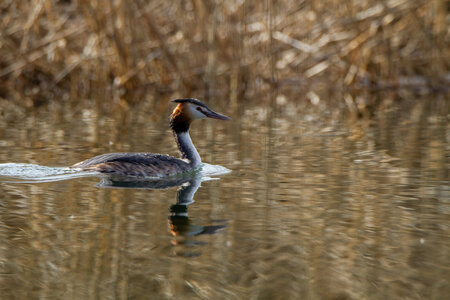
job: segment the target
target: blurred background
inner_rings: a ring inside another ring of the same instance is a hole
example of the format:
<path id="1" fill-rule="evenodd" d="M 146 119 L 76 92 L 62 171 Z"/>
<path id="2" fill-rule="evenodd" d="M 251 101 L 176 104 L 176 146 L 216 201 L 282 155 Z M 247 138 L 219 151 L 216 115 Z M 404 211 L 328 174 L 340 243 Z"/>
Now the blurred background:
<path id="1" fill-rule="evenodd" d="M 449 40 L 449 3 L 444 0 L 360 0 L 348 1 L 332 0 L 204 1 L 200 0 L 178 1 L 40 0 L 21 1 L 5 0 L 0 5 L 0 105 L 3 112 L 11 102 L 20 107 L 31 108 L 51 102 L 77 102 L 94 99 L 101 105 L 121 104 L 127 105 L 144 100 L 159 100 L 177 96 L 194 96 L 205 100 L 218 97 L 233 104 L 245 101 L 258 101 L 258 95 L 270 91 L 294 91 L 289 101 L 309 100 L 313 103 L 333 96 L 334 105 L 361 114 L 373 111 L 383 100 L 360 92 L 406 89 L 414 93 L 448 92 L 450 55 Z M 387 98 L 388 102 L 410 97 L 401 93 Z"/>

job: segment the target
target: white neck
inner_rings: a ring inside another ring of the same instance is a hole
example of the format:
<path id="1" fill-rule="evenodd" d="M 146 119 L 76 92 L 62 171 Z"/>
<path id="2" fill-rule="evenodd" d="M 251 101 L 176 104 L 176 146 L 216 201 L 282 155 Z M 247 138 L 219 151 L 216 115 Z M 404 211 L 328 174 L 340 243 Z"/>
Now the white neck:
<path id="1" fill-rule="evenodd" d="M 174 133 L 178 148 L 180 152 L 181 158 L 189 163 L 192 167 L 196 167 L 201 164 L 201 160 L 200 156 L 192 142 L 191 137 L 190 139 L 189 131 L 185 132 L 177 133 Z"/>

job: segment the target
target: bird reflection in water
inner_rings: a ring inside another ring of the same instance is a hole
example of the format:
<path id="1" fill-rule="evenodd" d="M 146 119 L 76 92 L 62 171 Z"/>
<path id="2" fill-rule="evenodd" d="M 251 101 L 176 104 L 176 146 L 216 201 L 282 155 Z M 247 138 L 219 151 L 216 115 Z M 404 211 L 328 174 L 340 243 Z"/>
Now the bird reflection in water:
<path id="1" fill-rule="evenodd" d="M 100 187 L 126 188 L 161 189 L 165 189 L 177 186 L 179 187 L 177 192 L 176 203 L 170 206 L 169 225 L 170 231 L 174 238 L 171 243 L 175 246 L 184 246 L 189 247 L 206 244 L 204 242 L 196 240 L 196 236 L 214 234 L 227 227 L 224 221 L 216 221 L 222 224 L 216 225 L 198 225 L 188 215 L 188 206 L 194 202 L 194 195 L 201 185 L 202 182 L 212 178 L 207 178 L 203 177 L 199 174 L 193 174 L 192 176 L 171 178 L 154 180 L 130 180 L 129 178 L 113 177 L 112 176 L 104 177 L 98 185 Z M 201 253 L 194 251 L 178 251 L 175 248 L 175 255 L 184 256 L 199 256 Z"/>

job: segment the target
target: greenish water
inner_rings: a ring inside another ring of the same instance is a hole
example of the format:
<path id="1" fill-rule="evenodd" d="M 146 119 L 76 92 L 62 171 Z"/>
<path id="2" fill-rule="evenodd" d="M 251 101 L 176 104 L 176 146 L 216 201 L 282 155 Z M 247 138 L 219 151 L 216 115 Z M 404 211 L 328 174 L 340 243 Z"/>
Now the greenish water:
<path id="1" fill-rule="evenodd" d="M 378 111 L 372 119 L 351 121 L 346 115 L 330 108 L 286 101 L 277 104 L 241 103 L 237 106 L 228 106 L 223 102 L 207 102 L 210 107 L 233 118 L 232 122 L 205 120 L 192 124 L 192 138 L 205 163 L 231 169 L 230 173 L 222 172 L 190 177 L 175 183 L 158 185 L 141 183 L 113 182 L 94 176 L 64 177 L 52 182 L 12 182 L 3 164 L 0 185 L 0 292 L 2 299 L 280 299 L 445 299 L 450 293 L 450 189 L 449 172 L 450 142 L 449 105 L 447 99 L 429 97 L 414 99 Z M 152 105 L 143 103 L 127 111 L 117 110 L 103 111 L 87 106 L 77 111 L 55 106 L 44 108 L 21 119 L 3 117 L 0 123 L 0 163 L 32 164 L 31 171 L 43 171 L 33 175 L 48 175 L 47 171 L 33 166 L 63 167 L 101 153 L 129 151 L 177 154 L 166 120 L 172 107 L 161 104 Z"/>

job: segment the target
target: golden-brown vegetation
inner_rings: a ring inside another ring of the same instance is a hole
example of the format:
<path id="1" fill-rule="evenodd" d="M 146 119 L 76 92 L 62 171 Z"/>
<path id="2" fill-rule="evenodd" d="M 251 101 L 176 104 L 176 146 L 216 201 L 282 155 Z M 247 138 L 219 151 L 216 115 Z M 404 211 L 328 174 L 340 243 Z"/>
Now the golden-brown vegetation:
<path id="1" fill-rule="evenodd" d="M 34 106 L 52 99 L 114 99 L 128 92 L 142 91 L 146 87 L 160 93 L 166 92 L 189 96 L 201 92 L 203 97 L 218 93 L 225 94 L 232 101 L 252 96 L 258 91 L 265 91 L 275 86 L 300 89 L 305 96 L 310 91 L 326 88 L 340 89 L 367 88 L 372 89 L 422 86 L 431 90 L 446 89 L 449 79 L 448 69 L 450 60 L 448 4 L 443 0 L 365 0 L 341 1 L 337 0 L 206 1 L 198 0 L 174 2 L 169 1 L 49 0 L 16 1 L 6 0 L 0 4 L 0 98 L 27 106 Z"/>

